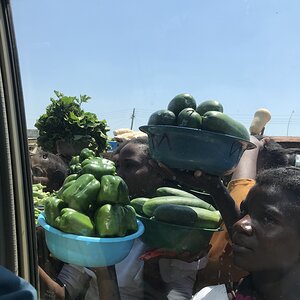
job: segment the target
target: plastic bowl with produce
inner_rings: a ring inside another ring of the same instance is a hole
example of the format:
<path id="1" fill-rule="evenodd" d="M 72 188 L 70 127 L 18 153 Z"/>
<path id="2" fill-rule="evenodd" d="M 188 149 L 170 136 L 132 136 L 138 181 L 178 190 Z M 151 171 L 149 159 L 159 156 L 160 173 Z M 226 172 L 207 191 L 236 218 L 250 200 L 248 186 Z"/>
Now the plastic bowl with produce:
<path id="1" fill-rule="evenodd" d="M 162 125 L 150 125 L 146 126 L 141 126 L 140 130 L 148 134 L 149 142 L 149 148 L 151 156 L 156 160 L 162 162 L 168 167 L 186 170 L 202 170 L 208 174 L 220 176 L 230 174 L 237 165 L 244 151 L 255 148 L 254 144 L 246 140 L 229 135 L 205 130 L 185 127 Z"/>
<path id="2" fill-rule="evenodd" d="M 144 232 L 144 224 L 139 220 L 137 220 L 138 224 L 138 231 L 130 235 L 122 237 L 107 238 L 89 237 L 65 233 L 47 224 L 43 213 L 39 215 L 38 220 L 39 224 L 44 228 L 46 241 L 48 249 L 55 257 L 64 262 L 86 267 L 98 267 L 114 265 L 122 261 L 129 253 L 133 245 L 135 239 L 141 236 Z"/>
<path id="3" fill-rule="evenodd" d="M 138 215 L 138 219 L 142 221 L 145 227 L 145 232 L 141 238 L 149 247 L 154 248 L 161 248 L 175 252 L 179 253 L 186 252 L 196 253 L 207 249 L 211 238 L 213 233 L 221 230 L 220 228 L 214 229 L 198 228 L 172 224 L 158 221 L 142 216 Z"/>

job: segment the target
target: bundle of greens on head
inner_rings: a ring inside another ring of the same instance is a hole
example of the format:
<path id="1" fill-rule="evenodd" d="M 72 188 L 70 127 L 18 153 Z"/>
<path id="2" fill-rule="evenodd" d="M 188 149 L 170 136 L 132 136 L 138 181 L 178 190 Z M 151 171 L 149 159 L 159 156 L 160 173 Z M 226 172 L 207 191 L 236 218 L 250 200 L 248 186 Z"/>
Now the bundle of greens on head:
<path id="1" fill-rule="evenodd" d="M 81 104 L 89 101 L 90 97 L 86 95 L 80 95 L 79 99 L 76 97 L 70 96 L 66 96 L 60 92 L 54 91 L 57 98 L 58 99 L 50 98 L 51 104 L 47 106 L 46 113 L 41 115 L 35 124 L 35 126 L 39 131 L 39 136 L 37 140 L 39 146 L 44 150 L 56 153 L 56 142 L 59 140 L 64 140 L 69 142 L 78 141 L 86 142 L 88 147 L 99 152 L 103 152 L 108 148 L 107 135 L 107 131 L 109 131 L 106 120 L 98 120 L 97 116 L 93 113 L 87 112 L 81 108 Z"/>

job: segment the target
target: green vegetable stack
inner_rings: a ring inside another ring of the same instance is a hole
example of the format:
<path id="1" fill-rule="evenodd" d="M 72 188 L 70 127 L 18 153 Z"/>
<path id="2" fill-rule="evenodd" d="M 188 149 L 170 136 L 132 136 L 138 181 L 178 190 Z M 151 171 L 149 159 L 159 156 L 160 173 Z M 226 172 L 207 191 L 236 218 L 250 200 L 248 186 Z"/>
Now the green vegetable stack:
<path id="1" fill-rule="evenodd" d="M 46 220 L 49 224 L 65 232 L 79 235 L 105 237 L 119 237 L 128 235 L 137 231 L 137 222 L 134 209 L 129 204 L 128 187 L 123 179 L 116 175 L 116 168 L 113 162 L 100 156 L 96 156 L 94 151 L 86 148 L 80 152 L 80 155 L 73 157 L 70 163 L 70 169 L 72 173 L 65 180 L 61 189 L 47 198 L 44 211 Z"/>
<path id="2" fill-rule="evenodd" d="M 250 137 L 249 133 L 245 126 L 232 118 L 223 112 L 223 106 L 218 100 L 209 100 L 201 102 L 197 107 L 196 101 L 191 94 L 179 94 L 172 99 L 169 103 L 167 109 L 162 109 L 155 112 L 149 116 L 148 125 L 169 125 L 193 128 L 216 132 L 233 136 L 249 141 Z"/>
<path id="3" fill-rule="evenodd" d="M 38 225 L 38 216 L 42 211 L 46 201 L 50 194 L 49 192 L 44 192 L 44 190 L 45 186 L 44 186 L 40 183 L 35 183 L 37 184 L 32 184 L 32 188 L 34 205 L 35 221 L 36 225 Z"/>
<path id="4" fill-rule="evenodd" d="M 51 194 L 48 192 L 44 192 L 45 185 L 44 187 L 41 183 L 32 184 L 32 186 L 33 196 L 34 206 L 38 207 L 39 206 L 43 206 L 45 203 L 45 199 Z"/>
<path id="5" fill-rule="evenodd" d="M 179 189 L 167 187 L 161 187 L 156 190 L 156 197 L 152 198 L 140 198 L 132 199 L 130 203 L 138 215 L 162 222 L 185 226 L 189 226 L 195 228 L 217 229 L 221 225 L 222 219 L 219 211 L 206 201 L 202 200 L 190 193 Z"/>

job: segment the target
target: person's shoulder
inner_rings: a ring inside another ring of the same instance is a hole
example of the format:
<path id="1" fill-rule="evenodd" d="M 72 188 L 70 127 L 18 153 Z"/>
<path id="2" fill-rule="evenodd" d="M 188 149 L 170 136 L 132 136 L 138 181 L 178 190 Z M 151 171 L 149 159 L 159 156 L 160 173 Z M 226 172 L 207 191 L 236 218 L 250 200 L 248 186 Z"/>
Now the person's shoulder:
<path id="1" fill-rule="evenodd" d="M 22 278 L 16 275 L 7 269 L 2 266 L 0 266 L 0 298 L 3 299 L 13 299 L 32 300 L 36 300 L 37 298 L 37 292 L 35 288 L 29 283 Z"/>

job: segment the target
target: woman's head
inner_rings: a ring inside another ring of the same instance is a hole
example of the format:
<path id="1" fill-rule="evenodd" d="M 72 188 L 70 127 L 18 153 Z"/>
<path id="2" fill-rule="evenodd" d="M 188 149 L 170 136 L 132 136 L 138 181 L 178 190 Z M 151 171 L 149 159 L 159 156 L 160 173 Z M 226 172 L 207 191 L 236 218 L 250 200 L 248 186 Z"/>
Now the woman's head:
<path id="1" fill-rule="evenodd" d="M 261 271 L 274 271 L 285 272 L 292 268 L 300 263 L 300 169 L 292 167 L 282 167 L 284 168 L 270 169 L 262 172 L 258 175 L 255 186 L 251 189 L 241 207 L 241 219 L 233 225 L 233 241 L 234 261 L 240 267 L 250 272 Z"/>
<path id="2" fill-rule="evenodd" d="M 115 161 L 118 175 L 124 179 L 128 186 L 131 197 L 150 197 L 154 196 L 156 189 L 164 184 L 164 179 L 162 175 L 157 168 L 153 167 L 153 165 L 149 163 L 151 159 L 149 152 L 148 139 L 147 137 L 138 137 L 140 138 L 133 139 L 122 144 L 119 147 L 112 156 L 112 160 Z"/>
<path id="3" fill-rule="evenodd" d="M 66 177 L 68 173 L 68 168 L 65 162 L 58 156 L 49 152 L 40 150 L 31 156 L 31 163 L 32 179 L 33 183 L 41 183 L 46 186 L 45 190 L 51 192 L 58 189 L 62 186 L 63 182 Z"/>

